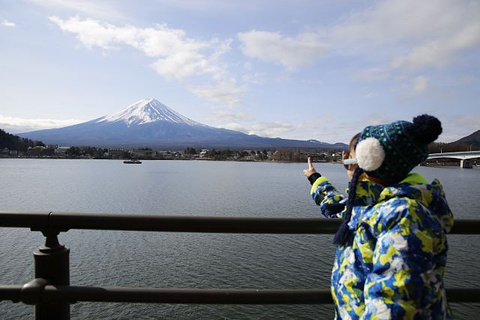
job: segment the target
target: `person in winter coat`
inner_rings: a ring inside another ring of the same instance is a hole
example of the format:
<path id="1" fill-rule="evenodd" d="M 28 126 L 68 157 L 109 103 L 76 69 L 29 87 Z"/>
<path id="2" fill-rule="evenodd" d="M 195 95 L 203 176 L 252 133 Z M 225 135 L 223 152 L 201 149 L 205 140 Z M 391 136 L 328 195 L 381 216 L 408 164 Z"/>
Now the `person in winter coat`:
<path id="1" fill-rule="evenodd" d="M 453 217 L 446 200 L 442 186 L 438 180 L 429 183 L 420 175 L 410 171 L 428 158 L 427 145 L 437 139 L 442 131 L 441 124 L 437 118 L 427 115 L 415 117 L 412 122 L 399 121 L 384 125 L 369 126 L 352 139 L 348 153 L 344 153 L 343 157 L 350 179 L 347 198 L 343 197 L 328 180 L 317 172 L 309 157 L 308 168 L 303 172 L 312 184 L 311 195 L 325 217 L 330 218 L 343 218 L 343 222 L 333 240 L 337 246 L 331 281 L 331 290 L 336 309 L 336 319 L 451 319 L 451 314 L 447 303 L 443 280 L 448 248 L 446 235 L 453 225 Z"/>

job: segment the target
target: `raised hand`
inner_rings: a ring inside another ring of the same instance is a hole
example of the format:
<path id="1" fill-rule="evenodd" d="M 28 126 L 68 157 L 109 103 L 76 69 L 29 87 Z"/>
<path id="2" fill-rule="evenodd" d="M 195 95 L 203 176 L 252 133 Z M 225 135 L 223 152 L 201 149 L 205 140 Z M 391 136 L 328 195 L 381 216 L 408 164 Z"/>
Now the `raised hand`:
<path id="1" fill-rule="evenodd" d="M 315 168 L 313 166 L 312 162 L 311 157 L 308 157 L 307 160 L 308 165 L 308 169 L 304 169 L 303 172 L 304 176 L 309 177 L 313 174 L 317 172 Z"/>

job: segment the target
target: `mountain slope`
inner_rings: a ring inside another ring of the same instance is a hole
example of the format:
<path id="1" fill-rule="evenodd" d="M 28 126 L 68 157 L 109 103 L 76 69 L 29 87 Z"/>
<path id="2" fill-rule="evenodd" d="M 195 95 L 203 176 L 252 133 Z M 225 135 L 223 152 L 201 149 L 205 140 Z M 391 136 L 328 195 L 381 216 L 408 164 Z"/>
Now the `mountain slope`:
<path id="1" fill-rule="evenodd" d="M 78 146 L 82 145 L 120 147 L 148 146 L 159 148 L 185 148 L 185 146 L 211 148 L 279 148 L 283 147 L 310 148 L 342 148 L 346 145 L 340 144 L 331 145 L 318 142 L 267 138 L 251 135 L 236 131 L 211 127 L 192 120 L 176 112 L 154 99 L 143 99 L 116 113 L 75 125 L 62 128 L 36 131 L 19 134 L 23 137 L 40 140 L 46 143 L 67 146 Z"/>
<path id="2" fill-rule="evenodd" d="M 480 130 L 478 130 L 470 135 L 462 138 L 452 143 L 453 144 L 461 144 L 470 145 L 478 147 L 480 147 Z"/>

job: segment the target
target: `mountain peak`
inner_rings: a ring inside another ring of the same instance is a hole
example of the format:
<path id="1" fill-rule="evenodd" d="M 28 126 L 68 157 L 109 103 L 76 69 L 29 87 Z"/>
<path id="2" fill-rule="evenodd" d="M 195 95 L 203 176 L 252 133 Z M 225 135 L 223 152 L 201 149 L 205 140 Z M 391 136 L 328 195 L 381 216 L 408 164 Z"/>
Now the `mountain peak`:
<path id="1" fill-rule="evenodd" d="M 176 112 L 155 99 L 142 99 L 128 106 L 124 109 L 117 113 L 99 118 L 95 122 L 99 123 L 104 122 L 123 122 L 127 124 L 127 126 L 138 125 L 154 122 L 161 121 L 173 122 L 174 123 L 192 125 L 203 125 Z"/>
<path id="2" fill-rule="evenodd" d="M 171 109 L 155 99 L 142 99 L 128 106 L 119 112 L 89 121 L 61 128 L 35 131 L 21 134 L 22 137 L 43 141 L 48 144 L 55 144 L 69 146 L 74 146 L 129 147 L 148 146 L 158 148 L 177 149 L 189 147 L 200 148 L 216 148 L 224 149 L 228 148 L 245 149 L 284 148 L 328 148 L 339 146 L 296 140 L 287 140 L 279 138 L 265 138 L 236 131 L 211 127 L 189 119 Z"/>

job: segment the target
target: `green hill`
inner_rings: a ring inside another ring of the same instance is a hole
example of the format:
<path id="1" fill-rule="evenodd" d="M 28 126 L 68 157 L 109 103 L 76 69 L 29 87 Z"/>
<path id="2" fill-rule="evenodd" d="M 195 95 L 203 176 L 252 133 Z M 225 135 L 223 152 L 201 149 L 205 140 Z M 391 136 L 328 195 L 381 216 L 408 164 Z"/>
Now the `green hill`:
<path id="1" fill-rule="evenodd" d="M 10 150 L 27 151 L 28 147 L 40 146 L 44 146 L 43 142 L 39 141 L 34 141 L 30 139 L 22 138 L 18 136 L 8 133 L 1 129 L 0 130 L 0 150 L 6 148 Z"/>

